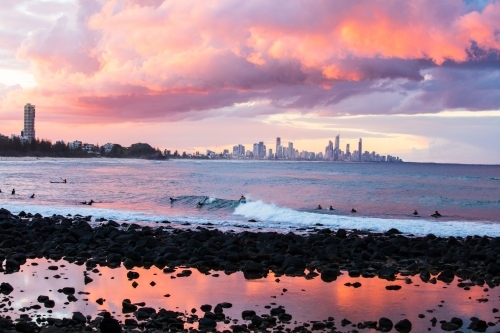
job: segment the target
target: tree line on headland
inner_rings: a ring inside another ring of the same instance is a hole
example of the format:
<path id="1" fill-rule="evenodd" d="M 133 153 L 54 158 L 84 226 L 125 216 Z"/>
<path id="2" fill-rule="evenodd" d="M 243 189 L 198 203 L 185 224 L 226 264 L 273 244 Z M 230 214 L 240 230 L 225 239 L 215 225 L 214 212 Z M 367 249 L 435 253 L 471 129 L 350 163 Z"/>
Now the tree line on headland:
<path id="1" fill-rule="evenodd" d="M 73 148 L 67 143 L 63 141 L 58 141 L 54 143 L 46 139 L 33 139 L 29 141 L 24 141 L 17 137 L 12 137 L 0 136 L 0 156 L 9 157 L 22 157 L 26 156 L 39 157 L 67 157 L 80 158 L 95 157 L 132 158 L 161 159 L 167 159 L 158 148 L 154 148 L 146 143 L 137 143 L 133 144 L 129 147 L 124 147 L 118 144 L 113 144 L 111 149 L 107 149 L 103 146 L 95 145 L 90 145 L 93 147 L 79 147 Z"/>

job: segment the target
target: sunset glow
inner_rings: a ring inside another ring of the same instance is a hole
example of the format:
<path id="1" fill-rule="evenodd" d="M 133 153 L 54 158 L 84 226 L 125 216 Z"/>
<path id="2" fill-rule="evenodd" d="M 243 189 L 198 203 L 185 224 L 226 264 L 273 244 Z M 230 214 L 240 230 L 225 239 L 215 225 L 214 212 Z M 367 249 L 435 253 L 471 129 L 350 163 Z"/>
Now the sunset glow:
<path id="1" fill-rule="evenodd" d="M 406 160 L 474 163 L 500 163 L 500 152 L 490 144 L 500 138 L 497 129 L 500 122 L 500 3 L 496 1 L 420 0 L 410 2 L 376 1 L 273 1 L 259 0 L 244 2 L 230 0 L 186 1 L 160 0 L 57 0 L 38 2 L 8 0 L 0 3 L 0 134 L 9 135 L 22 130 L 22 106 L 29 102 L 37 106 L 37 135 L 53 140 L 130 143 L 142 141 L 161 148 L 187 150 L 215 147 L 229 148 L 236 143 L 272 142 L 277 135 L 303 149 L 319 152 L 339 132 L 344 133 L 342 147 L 363 136 L 367 149 L 387 153 L 398 153 Z M 432 155 L 432 142 L 471 150 L 470 154 L 453 153 Z M 271 121 L 274 116 L 300 115 L 307 126 Z M 473 127 L 474 143 L 458 134 L 459 128 Z M 474 115 L 476 111 L 490 112 L 488 121 Z M 229 134 L 213 133 L 213 127 L 222 128 Z M 343 116 L 370 116 L 373 121 Z M 447 111 L 451 117 L 441 117 L 439 113 Z"/>

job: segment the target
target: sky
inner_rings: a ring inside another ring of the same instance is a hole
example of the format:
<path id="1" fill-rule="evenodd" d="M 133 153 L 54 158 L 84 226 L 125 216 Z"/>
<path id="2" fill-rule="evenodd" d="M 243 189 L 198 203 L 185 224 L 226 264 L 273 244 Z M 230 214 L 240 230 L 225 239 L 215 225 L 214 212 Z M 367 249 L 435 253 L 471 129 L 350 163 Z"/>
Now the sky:
<path id="1" fill-rule="evenodd" d="M 40 138 L 103 144 L 113 142 L 127 146 L 136 142 L 146 142 L 156 147 L 187 152 L 230 149 L 236 144 L 251 145 L 262 140 L 273 149 L 276 136 L 300 150 L 319 152 L 339 133 L 342 150 L 348 142 L 354 148 L 362 137 L 364 150 L 400 156 L 406 161 L 454 163 L 500 164 L 500 46 L 500 0 L 419 0 L 407 1 L 385 0 L 255 0 L 249 1 L 219 0 L 1 0 L 0 5 L 0 134 L 19 134 L 23 127 L 23 108 L 26 103 L 36 104 L 36 135 Z"/>

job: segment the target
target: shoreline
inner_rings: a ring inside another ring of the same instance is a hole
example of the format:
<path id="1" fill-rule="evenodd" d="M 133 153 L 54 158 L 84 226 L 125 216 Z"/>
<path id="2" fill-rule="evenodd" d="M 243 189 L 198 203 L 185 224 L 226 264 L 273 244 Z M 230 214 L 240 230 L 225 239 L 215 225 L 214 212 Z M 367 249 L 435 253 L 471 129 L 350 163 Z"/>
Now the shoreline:
<path id="1" fill-rule="evenodd" d="M 89 218 L 81 216 L 66 217 L 62 216 L 42 217 L 39 213 L 28 219 L 24 212 L 16 216 L 0 208 L 0 228 L 5 231 L 0 235 L 0 260 L 5 263 L 1 270 L 5 273 L 19 273 L 25 263 L 31 259 L 64 260 L 68 263 L 85 267 L 88 271 L 102 267 L 115 268 L 124 266 L 130 273 L 133 269 L 147 269 L 154 266 L 166 273 L 173 273 L 177 268 L 181 277 L 191 275 L 190 268 L 206 274 L 211 270 L 229 275 L 236 272 L 242 272 L 245 279 L 261 279 L 273 274 L 277 278 L 284 276 L 300 279 L 319 279 L 326 283 L 335 282 L 343 273 L 352 278 L 378 278 L 393 282 L 399 277 L 411 277 L 433 285 L 439 281 L 447 284 L 459 280 L 458 287 L 467 291 L 474 286 L 494 288 L 500 285 L 500 267 L 497 263 L 497 257 L 500 253 L 500 238 L 472 236 L 464 237 L 437 237 L 431 234 L 424 237 L 411 237 L 402 235 L 394 228 L 385 233 L 373 233 L 354 231 L 322 229 L 311 230 L 305 235 L 291 233 L 261 232 L 257 230 L 234 232 L 201 227 L 178 229 L 166 223 L 157 228 L 135 224 L 120 224 L 104 219 L 100 219 L 101 224 L 93 227 L 89 224 Z M 235 325 L 233 332 L 248 331 L 249 327 Z M 208 322 L 211 329 L 215 319 L 209 318 L 198 323 Z M 171 328 L 180 328 L 179 315 L 175 315 L 177 325 Z M 3 285 L 1 291 L 9 290 L 9 286 Z M 329 328 L 318 323 L 318 329 Z M 149 316 L 143 320 L 151 320 Z"/>

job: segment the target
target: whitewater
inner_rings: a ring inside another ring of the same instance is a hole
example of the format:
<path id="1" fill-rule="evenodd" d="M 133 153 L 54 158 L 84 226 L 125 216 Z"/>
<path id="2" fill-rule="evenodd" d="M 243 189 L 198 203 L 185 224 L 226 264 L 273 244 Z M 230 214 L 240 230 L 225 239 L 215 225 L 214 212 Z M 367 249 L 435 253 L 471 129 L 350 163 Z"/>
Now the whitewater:
<path id="1" fill-rule="evenodd" d="M 431 233 L 437 236 L 463 236 L 474 235 L 500 236 L 500 166 L 443 165 L 435 164 L 359 164 L 296 162 L 273 162 L 193 161 L 187 160 L 159 161 L 101 159 L 42 159 L 28 161 L 18 160 L 0 161 L 0 206 L 16 213 L 23 211 L 48 216 L 55 214 L 92 216 L 93 220 L 102 218 L 129 223 L 133 222 L 154 225 L 168 221 L 174 224 L 209 225 L 225 230 L 243 228 L 300 232 L 306 228 L 354 229 L 382 233 L 394 227 L 406 234 L 423 235 Z M 51 184 L 60 177 L 68 179 L 69 184 Z M 438 219 L 429 216 L 437 210 L 444 216 Z M 241 194 L 249 199 L 243 204 L 237 202 Z M 79 204 L 91 199 L 96 203 L 91 206 Z M 411 214 L 415 209 L 420 213 L 417 218 Z M 322 211 L 315 210 L 318 204 L 324 206 Z M 17 193 L 13 196 L 9 193 L 14 187 Z M 35 192 L 35 199 L 28 198 Z M 350 213 L 353 207 L 358 213 Z M 328 211 L 330 205 L 336 210 Z"/>

